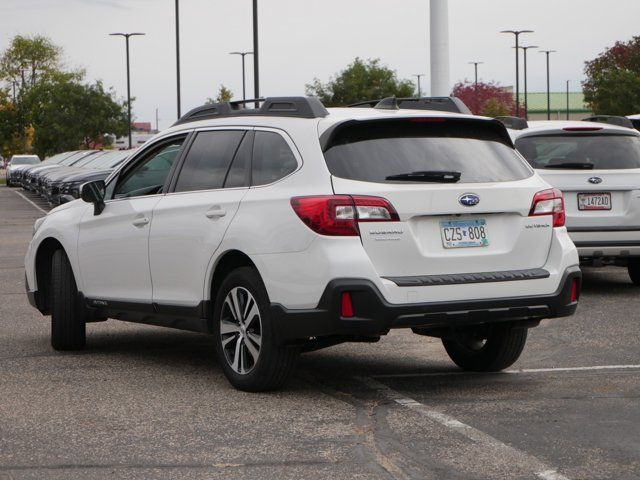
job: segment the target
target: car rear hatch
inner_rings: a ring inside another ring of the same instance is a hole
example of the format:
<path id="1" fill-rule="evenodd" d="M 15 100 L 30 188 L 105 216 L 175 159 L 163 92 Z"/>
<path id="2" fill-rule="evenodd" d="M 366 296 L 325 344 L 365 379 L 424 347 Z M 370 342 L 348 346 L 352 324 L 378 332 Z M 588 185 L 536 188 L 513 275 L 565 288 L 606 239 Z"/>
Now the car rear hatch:
<path id="1" fill-rule="evenodd" d="M 516 146 L 543 178 L 564 193 L 567 218 L 567 226 L 569 230 L 592 229 L 640 229 L 640 204 L 638 200 L 640 184 L 640 138 L 630 130 L 630 134 L 606 132 L 601 129 L 586 128 L 582 130 L 575 130 L 521 137 L 516 142 Z"/>
<path id="2" fill-rule="evenodd" d="M 359 221 L 358 226 L 363 245 L 380 276 L 389 277 L 528 270 L 540 268 L 546 263 L 552 239 L 554 215 L 530 216 L 533 199 L 545 186 L 514 150 L 505 128 L 497 122 L 482 119 L 421 117 L 386 120 L 354 121 L 339 125 L 323 136 L 323 147 L 336 194 L 354 196 L 356 205 L 359 197 L 380 197 L 389 201 L 389 209 L 397 211 L 397 220 Z"/>

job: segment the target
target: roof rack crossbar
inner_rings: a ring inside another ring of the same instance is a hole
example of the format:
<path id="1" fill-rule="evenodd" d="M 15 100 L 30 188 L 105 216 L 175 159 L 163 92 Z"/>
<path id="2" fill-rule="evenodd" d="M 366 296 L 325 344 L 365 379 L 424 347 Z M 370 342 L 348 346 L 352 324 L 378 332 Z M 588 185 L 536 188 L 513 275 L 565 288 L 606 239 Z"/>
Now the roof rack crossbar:
<path id="1" fill-rule="evenodd" d="M 322 103 L 315 97 L 270 97 L 217 103 L 201 106 L 193 109 L 181 117 L 173 126 L 201 120 L 230 117 L 251 116 L 269 116 L 302 118 L 313 119 L 327 116 L 328 112 Z M 258 108 L 246 108 L 245 104 L 263 104 Z"/>

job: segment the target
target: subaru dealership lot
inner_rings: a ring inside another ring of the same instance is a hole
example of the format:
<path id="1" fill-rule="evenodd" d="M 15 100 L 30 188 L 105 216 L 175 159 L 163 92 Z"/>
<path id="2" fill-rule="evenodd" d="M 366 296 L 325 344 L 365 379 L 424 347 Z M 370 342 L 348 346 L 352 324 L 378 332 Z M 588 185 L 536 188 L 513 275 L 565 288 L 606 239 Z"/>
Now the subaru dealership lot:
<path id="1" fill-rule="evenodd" d="M 283 390 L 270 394 L 246 394 L 229 386 L 214 356 L 212 337 L 113 321 L 88 324 L 88 351 L 70 354 L 54 353 L 49 346 L 49 320 L 34 313 L 24 295 L 23 259 L 35 219 L 43 215 L 44 203 L 34 194 L 0 186 L 0 235 L 3 241 L 0 247 L 0 357 L 4 373 L 0 380 L 0 478 L 344 478 L 406 479 L 411 478 L 569 478 L 637 478 L 640 471 L 640 367 L 637 356 L 640 325 L 636 320 L 637 291 L 622 268 L 584 269 L 583 293 L 575 316 L 545 321 L 531 333 L 521 359 L 512 369 L 500 374 L 464 374 L 452 365 L 439 341 L 398 330 L 375 344 L 346 344 L 302 356 L 298 370 Z"/>

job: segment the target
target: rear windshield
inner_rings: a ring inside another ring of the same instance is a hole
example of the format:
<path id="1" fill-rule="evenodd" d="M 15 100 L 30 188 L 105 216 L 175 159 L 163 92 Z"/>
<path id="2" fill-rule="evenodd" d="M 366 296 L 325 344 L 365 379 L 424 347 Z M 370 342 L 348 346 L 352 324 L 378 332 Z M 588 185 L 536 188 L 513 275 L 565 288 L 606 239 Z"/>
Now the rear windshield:
<path id="1" fill-rule="evenodd" d="M 20 157 L 14 158 L 11 162 L 11 164 L 15 166 L 20 165 L 32 165 L 40 163 L 40 162 L 39 158 L 34 156 L 35 157 Z"/>
<path id="2" fill-rule="evenodd" d="M 417 118 L 408 120 L 394 121 L 354 122 L 337 129 L 325 150 L 325 158 L 330 172 L 337 177 L 377 183 L 399 183 L 387 177 L 417 172 L 436 171 L 460 172 L 460 183 L 496 182 L 520 180 L 532 176 L 532 171 L 509 144 L 501 127 L 485 122 L 423 119 Z"/>
<path id="3" fill-rule="evenodd" d="M 559 135 L 534 136 L 519 138 L 516 142 L 516 147 L 534 168 L 553 168 L 622 169 L 640 168 L 640 138 L 628 135 L 594 134 L 563 134 Z"/>

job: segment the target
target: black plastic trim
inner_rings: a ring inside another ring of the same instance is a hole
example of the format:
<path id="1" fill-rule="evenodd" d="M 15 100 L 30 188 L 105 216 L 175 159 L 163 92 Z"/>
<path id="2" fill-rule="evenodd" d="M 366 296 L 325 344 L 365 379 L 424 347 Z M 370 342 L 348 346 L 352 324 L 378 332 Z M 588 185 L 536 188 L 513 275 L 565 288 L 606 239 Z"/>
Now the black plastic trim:
<path id="1" fill-rule="evenodd" d="M 574 243 L 577 248 L 588 248 L 611 247 L 640 247 L 640 241 L 575 241 Z"/>
<path id="2" fill-rule="evenodd" d="M 487 283 L 526 280 L 549 278 L 550 273 L 544 269 L 540 268 L 532 269 L 505 271 L 436 275 L 415 276 L 401 277 L 384 277 L 401 287 L 424 286 L 451 285 L 481 283 Z"/>
<path id="3" fill-rule="evenodd" d="M 567 231 L 571 233 L 572 232 L 632 232 L 640 232 L 640 227 L 636 226 L 613 226 L 611 227 L 567 227 Z"/>
<path id="4" fill-rule="evenodd" d="M 371 281 L 363 279 L 337 279 L 328 283 L 316 309 L 289 309 L 279 304 L 271 304 L 271 314 L 279 343 L 293 343 L 326 336 L 377 336 L 386 334 L 392 328 L 427 328 L 460 326 L 561 317 L 572 315 L 577 307 L 577 301 L 570 301 L 573 280 L 581 281 L 581 271 L 577 265 L 566 270 L 556 290 L 553 294 L 477 300 L 406 304 L 389 304 Z M 341 294 L 349 291 L 356 317 L 346 318 L 340 316 Z"/>

